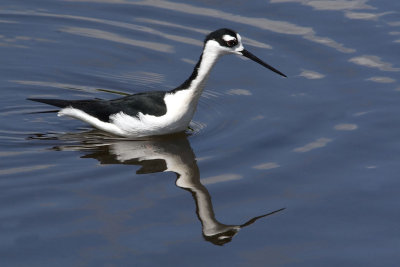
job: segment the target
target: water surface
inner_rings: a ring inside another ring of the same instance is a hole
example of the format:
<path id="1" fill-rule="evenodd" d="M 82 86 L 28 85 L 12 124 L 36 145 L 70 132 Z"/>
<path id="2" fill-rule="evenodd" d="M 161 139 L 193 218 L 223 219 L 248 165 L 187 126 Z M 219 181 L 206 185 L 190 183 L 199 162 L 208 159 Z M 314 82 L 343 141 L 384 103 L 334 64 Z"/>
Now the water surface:
<path id="1" fill-rule="evenodd" d="M 332 1 L 280 0 L 262 1 L 190 1 L 77 0 L 59 1 L 21 1 L 3 0 L 0 4 L 0 74 L 2 96 L 0 100 L 0 199 L 0 256 L 3 266 L 205 266 L 395 266 L 399 261 L 399 200 L 400 122 L 399 115 L 400 29 L 399 2 L 370 0 Z M 201 52 L 202 41 L 207 33 L 222 27 L 232 28 L 242 35 L 247 49 L 289 76 L 285 79 L 252 62 L 233 56 L 222 58 L 214 68 L 191 127 L 186 133 L 138 142 L 105 135 L 76 120 L 56 117 L 56 113 L 36 113 L 53 109 L 47 106 L 27 101 L 28 96 L 71 99 L 96 98 L 112 99 L 127 94 L 151 90 L 172 89 L 188 77 Z"/>

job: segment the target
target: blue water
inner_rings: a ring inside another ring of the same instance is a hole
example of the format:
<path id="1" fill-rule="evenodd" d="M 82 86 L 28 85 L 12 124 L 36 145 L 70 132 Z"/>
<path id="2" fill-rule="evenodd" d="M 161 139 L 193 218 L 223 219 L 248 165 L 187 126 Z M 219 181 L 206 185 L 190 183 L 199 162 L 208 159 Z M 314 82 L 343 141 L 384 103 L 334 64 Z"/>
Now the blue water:
<path id="1" fill-rule="evenodd" d="M 307 1 L 303 0 L 241 1 L 156 1 L 110 0 L 26 1 L 3 0 L 0 4 L 0 208 L 0 266 L 348 266 L 396 266 L 400 260 L 399 194 L 400 150 L 400 76 L 400 2 L 392 0 Z M 190 74 L 201 52 L 205 34 L 222 27 L 232 28 L 242 35 L 247 49 L 287 75 L 285 79 L 250 61 L 234 56 L 225 57 L 215 66 L 190 129 L 184 134 L 138 142 L 115 138 L 92 129 L 80 121 L 57 117 L 55 113 L 37 113 L 54 108 L 25 100 L 29 97 L 72 99 L 111 98 L 142 91 L 171 89 L 183 82 Z"/>

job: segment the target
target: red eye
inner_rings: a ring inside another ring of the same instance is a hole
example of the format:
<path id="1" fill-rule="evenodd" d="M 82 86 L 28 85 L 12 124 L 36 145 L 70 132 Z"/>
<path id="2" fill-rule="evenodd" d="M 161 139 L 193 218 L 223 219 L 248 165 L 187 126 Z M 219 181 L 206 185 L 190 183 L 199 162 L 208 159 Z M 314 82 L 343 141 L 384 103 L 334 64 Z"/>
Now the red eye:
<path id="1" fill-rule="evenodd" d="M 226 41 L 226 45 L 229 47 L 233 47 L 233 46 L 237 45 L 237 41 L 234 39 L 232 40 Z"/>

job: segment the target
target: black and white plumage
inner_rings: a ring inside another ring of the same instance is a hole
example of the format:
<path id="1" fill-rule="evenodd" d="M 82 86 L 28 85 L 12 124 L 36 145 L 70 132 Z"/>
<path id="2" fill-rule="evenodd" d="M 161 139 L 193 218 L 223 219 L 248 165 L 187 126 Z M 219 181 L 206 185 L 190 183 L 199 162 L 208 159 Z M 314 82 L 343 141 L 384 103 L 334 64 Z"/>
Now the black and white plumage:
<path id="1" fill-rule="evenodd" d="M 199 98 L 203 90 L 211 70 L 218 59 L 223 55 L 230 54 L 242 55 L 285 77 L 284 74 L 267 64 L 243 48 L 240 35 L 232 30 L 226 29 L 220 29 L 211 33 L 205 38 L 203 51 L 191 75 L 186 81 L 176 88 L 170 91 L 156 91 L 139 93 L 124 97 L 112 100 L 74 100 L 40 99 L 30 98 L 29 100 L 48 104 L 61 108 L 57 116 L 69 116 L 83 121 L 99 129 L 119 136 L 128 137 L 138 137 L 169 134 L 186 130 L 195 112 Z"/>

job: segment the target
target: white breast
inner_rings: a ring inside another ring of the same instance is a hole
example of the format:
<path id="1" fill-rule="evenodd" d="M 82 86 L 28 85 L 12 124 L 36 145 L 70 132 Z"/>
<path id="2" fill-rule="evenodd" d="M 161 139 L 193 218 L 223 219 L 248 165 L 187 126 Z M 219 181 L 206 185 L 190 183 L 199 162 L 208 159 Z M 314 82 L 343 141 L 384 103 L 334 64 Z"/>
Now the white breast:
<path id="1" fill-rule="evenodd" d="M 192 92 L 189 90 L 183 90 L 172 94 L 168 93 L 165 95 L 164 99 L 167 109 L 166 115 L 160 116 L 156 116 L 139 113 L 137 117 L 133 117 L 123 113 L 119 113 L 112 116 L 111 117 L 112 124 L 116 125 L 120 129 L 125 132 L 125 136 L 134 136 L 136 137 L 152 135 L 160 135 L 183 131 L 186 130 L 195 112 L 197 104 L 198 97 L 194 97 Z"/>
<path id="2" fill-rule="evenodd" d="M 117 135 L 127 137 L 140 137 L 154 135 L 163 135 L 186 130 L 195 112 L 199 95 L 194 95 L 192 90 L 183 90 L 175 93 L 167 93 L 164 98 L 167 109 L 166 115 L 160 116 L 156 116 L 140 113 L 139 113 L 137 117 L 128 115 L 122 112 L 110 116 L 110 122 L 104 122 L 80 110 L 70 107 L 62 109 L 58 114 L 60 116 L 69 116 L 83 121 L 101 130 Z"/>

